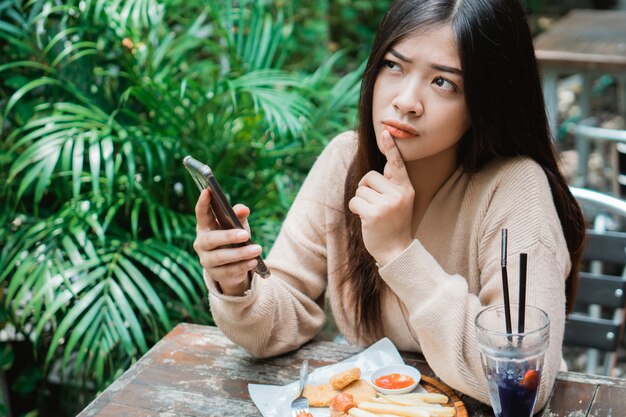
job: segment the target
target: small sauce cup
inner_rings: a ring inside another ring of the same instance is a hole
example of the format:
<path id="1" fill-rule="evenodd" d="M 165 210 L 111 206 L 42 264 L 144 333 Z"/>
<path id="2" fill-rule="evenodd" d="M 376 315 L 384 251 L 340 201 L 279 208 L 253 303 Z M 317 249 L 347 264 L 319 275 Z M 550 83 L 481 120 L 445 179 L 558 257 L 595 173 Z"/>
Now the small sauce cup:
<path id="1" fill-rule="evenodd" d="M 406 365 L 389 365 L 377 369 L 370 375 L 370 384 L 379 392 L 386 395 L 407 393 L 413 391 L 421 380 L 421 375 L 420 371 L 413 367 Z"/>

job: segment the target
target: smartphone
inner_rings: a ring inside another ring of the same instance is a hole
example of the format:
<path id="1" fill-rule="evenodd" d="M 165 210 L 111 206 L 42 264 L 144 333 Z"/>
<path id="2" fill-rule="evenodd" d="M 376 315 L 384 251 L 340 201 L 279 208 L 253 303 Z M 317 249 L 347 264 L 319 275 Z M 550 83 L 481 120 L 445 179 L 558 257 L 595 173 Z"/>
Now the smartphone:
<path id="1" fill-rule="evenodd" d="M 197 160 L 190 156 L 186 156 L 183 160 L 184 165 L 191 175 L 195 183 L 200 191 L 208 188 L 211 192 L 211 199 L 210 206 L 214 215 L 222 229 L 243 228 L 209 166 Z M 254 271 L 263 278 L 267 278 L 271 273 L 262 258 L 258 255 L 257 259 L 258 263 Z M 251 244 L 253 242 L 249 241 L 233 245 L 233 247 L 239 247 Z"/>

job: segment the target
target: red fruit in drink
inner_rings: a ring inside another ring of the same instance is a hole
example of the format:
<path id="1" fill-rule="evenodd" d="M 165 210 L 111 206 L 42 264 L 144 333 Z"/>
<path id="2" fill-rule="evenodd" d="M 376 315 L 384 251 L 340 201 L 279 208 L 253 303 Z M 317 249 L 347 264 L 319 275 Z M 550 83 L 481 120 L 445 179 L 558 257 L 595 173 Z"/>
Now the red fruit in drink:
<path id="1" fill-rule="evenodd" d="M 524 375 L 523 379 L 520 384 L 526 388 L 532 390 L 536 390 L 538 386 L 539 380 L 539 376 L 537 371 L 533 370 L 528 370 Z"/>

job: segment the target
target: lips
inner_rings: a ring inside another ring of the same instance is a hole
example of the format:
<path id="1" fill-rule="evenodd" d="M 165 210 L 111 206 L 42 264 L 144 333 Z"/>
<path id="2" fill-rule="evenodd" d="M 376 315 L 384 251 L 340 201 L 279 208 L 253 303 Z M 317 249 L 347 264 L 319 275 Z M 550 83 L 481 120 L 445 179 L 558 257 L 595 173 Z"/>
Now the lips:
<path id="1" fill-rule="evenodd" d="M 411 125 L 395 120 L 383 120 L 382 123 L 392 136 L 398 139 L 405 139 L 418 136 L 418 132 Z"/>

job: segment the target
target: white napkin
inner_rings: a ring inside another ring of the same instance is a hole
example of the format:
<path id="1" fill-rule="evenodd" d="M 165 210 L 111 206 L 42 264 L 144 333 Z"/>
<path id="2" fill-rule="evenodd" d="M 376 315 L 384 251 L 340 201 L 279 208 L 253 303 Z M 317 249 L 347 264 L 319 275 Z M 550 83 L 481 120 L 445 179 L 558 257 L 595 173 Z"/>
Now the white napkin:
<path id="1" fill-rule="evenodd" d="M 309 384 L 316 385 L 328 383 L 330 376 L 347 369 L 357 367 L 361 368 L 361 379 L 367 379 L 370 374 L 379 367 L 404 363 L 397 349 L 388 338 L 383 338 L 360 353 L 345 360 L 329 366 L 318 368 L 311 372 L 308 379 Z M 255 384 L 248 384 L 249 393 L 253 401 L 264 417 L 281 417 L 290 416 L 290 404 L 297 395 L 299 380 L 283 386 Z M 323 408 L 311 408 L 310 412 L 316 417 L 329 417 L 328 407 Z M 418 385 L 418 391 L 422 387 Z"/>

